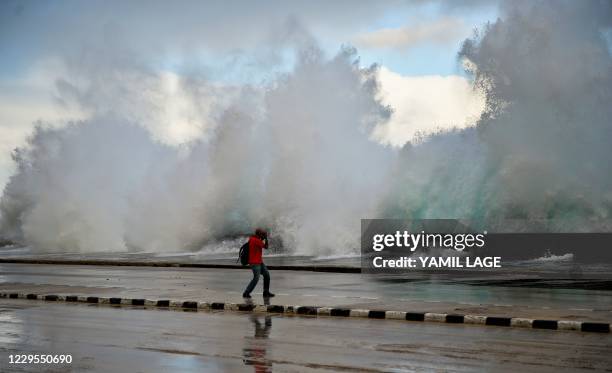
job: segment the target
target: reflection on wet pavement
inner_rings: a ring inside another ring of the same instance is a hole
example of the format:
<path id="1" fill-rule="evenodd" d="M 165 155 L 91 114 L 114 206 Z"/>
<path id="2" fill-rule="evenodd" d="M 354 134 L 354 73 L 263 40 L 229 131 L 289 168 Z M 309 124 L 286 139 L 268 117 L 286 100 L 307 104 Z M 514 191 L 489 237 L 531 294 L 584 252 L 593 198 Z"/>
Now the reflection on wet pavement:
<path id="1" fill-rule="evenodd" d="M 244 361 L 245 365 L 250 365 L 254 367 L 254 371 L 258 373 L 268 372 L 272 372 L 272 362 L 267 359 L 267 351 L 268 347 L 267 340 L 269 337 L 272 326 L 272 316 L 262 316 L 255 314 L 250 314 L 249 318 L 254 327 L 254 336 L 245 336 L 245 347 L 243 350 Z M 259 319 L 263 319 L 263 322 Z"/>
<path id="2" fill-rule="evenodd" d="M 272 371 L 272 362 L 267 359 L 267 340 L 269 337 L 272 325 L 272 318 L 269 314 L 264 316 L 252 313 L 253 314 L 249 314 L 249 319 L 254 327 L 254 336 L 245 336 L 245 346 L 243 349 L 243 361 L 245 365 L 253 366 L 255 372 L 259 373 L 270 372 Z M 254 305 L 253 299 L 245 299 L 246 304 Z M 264 305 L 270 305 L 270 298 L 264 298 Z M 264 324 L 259 320 L 263 319 L 263 323 Z"/>

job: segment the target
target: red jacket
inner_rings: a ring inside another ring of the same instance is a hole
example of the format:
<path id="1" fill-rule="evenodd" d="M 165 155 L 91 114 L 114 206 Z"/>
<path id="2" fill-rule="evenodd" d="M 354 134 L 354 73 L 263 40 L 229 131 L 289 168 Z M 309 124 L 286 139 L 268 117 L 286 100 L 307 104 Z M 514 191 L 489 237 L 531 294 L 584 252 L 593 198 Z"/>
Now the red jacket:
<path id="1" fill-rule="evenodd" d="M 255 236 L 251 236 L 249 240 L 249 265 L 258 264 L 263 264 L 262 257 L 262 251 L 265 246 L 264 241 L 259 238 Z"/>

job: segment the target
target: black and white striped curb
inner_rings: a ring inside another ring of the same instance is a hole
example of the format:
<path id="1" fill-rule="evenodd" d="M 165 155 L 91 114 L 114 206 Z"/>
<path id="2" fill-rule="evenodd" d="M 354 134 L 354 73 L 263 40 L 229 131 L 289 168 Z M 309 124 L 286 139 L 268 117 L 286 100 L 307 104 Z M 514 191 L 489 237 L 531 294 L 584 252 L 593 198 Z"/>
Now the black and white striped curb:
<path id="1" fill-rule="evenodd" d="M 341 317 L 357 317 L 375 319 L 386 319 L 457 324 L 467 324 L 538 329 L 563 330 L 570 330 L 586 332 L 610 333 L 610 324 L 606 323 L 565 320 L 536 319 L 508 317 L 436 313 L 375 310 L 323 307 L 292 305 L 262 305 L 247 303 L 240 304 L 236 303 L 163 300 L 155 300 L 131 298 L 84 296 L 71 296 L 47 294 L 0 293 L 0 298 L 38 300 L 54 302 L 78 302 L 82 303 L 121 306 L 140 306 L 160 308 L 170 308 L 196 311 L 201 310 L 215 310 L 278 313 L 301 315 Z"/>

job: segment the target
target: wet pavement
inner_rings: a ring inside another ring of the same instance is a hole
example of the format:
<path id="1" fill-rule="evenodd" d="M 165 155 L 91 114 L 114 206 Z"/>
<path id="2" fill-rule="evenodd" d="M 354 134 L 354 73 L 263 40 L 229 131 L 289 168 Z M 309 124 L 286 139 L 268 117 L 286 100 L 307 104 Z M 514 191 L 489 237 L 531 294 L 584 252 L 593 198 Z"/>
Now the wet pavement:
<path id="1" fill-rule="evenodd" d="M 38 301 L 2 300 L 0 304 L 0 371 L 101 372 L 119 371 L 142 372 L 217 372 L 275 372 L 342 371 L 347 372 L 472 371 L 542 372 L 612 370 L 612 340 L 611 335 L 540 330 L 529 330 L 454 324 L 438 324 L 384 320 L 321 318 L 229 312 L 187 312 L 171 310 L 147 310 L 135 308 L 115 308 L 81 304 L 57 304 Z M 40 354 L 71 354 L 72 364 L 44 365 L 9 365 L 9 354 Z"/>
<path id="2" fill-rule="evenodd" d="M 361 274 L 345 274 L 290 271 L 272 271 L 272 289 L 278 296 L 272 300 L 276 304 L 284 304 L 395 310 L 404 311 L 479 314 L 493 316 L 502 316 L 612 322 L 612 292 L 597 290 L 522 288 L 497 286 L 475 286 L 437 281 L 393 282 L 380 282 Z M 67 295 L 87 295 L 138 298 L 190 300 L 240 303 L 242 291 L 250 279 L 252 273 L 247 269 L 211 269 L 97 266 L 0 264 L 0 292 L 14 292 Z M 256 301 L 261 297 L 261 280 L 253 295 Z"/>

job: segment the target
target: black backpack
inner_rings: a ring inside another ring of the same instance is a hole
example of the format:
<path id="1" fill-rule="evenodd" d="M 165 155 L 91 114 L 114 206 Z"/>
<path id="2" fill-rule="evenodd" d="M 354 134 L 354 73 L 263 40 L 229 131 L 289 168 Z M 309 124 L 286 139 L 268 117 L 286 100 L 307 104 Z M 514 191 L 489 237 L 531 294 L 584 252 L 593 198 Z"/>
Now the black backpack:
<path id="1" fill-rule="evenodd" d="M 248 241 L 244 244 L 243 244 L 239 251 L 239 257 L 237 261 L 241 261 L 240 262 L 243 266 L 247 266 L 249 263 L 249 243 Z"/>

